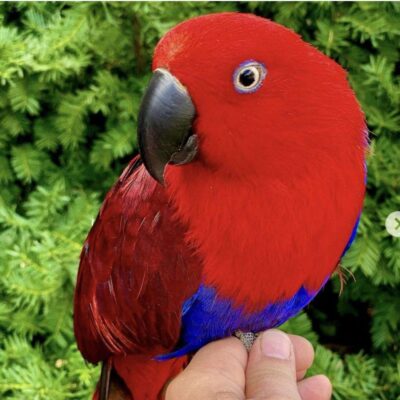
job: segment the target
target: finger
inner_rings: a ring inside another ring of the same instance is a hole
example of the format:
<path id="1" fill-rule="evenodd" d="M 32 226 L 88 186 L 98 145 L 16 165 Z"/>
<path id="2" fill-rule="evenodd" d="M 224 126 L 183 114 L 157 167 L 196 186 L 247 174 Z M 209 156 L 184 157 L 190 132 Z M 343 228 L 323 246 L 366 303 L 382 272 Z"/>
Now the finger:
<path id="1" fill-rule="evenodd" d="M 247 362 L 247 352 L 241 343 L 235 337 L 213 342 L 200 349 L 195 355 L 185 370 L 170 383 L 166 391 L 165 400 L 243 400 L 243 396 L 245 384 L 245 370 Z"/>
<path id="2" fill-rule="evenodd" d="M 297 381 L 301 381 L 305 376 L 307 372 L 307 369 L 303 369 L 305 370 L 297 371 L 296 372 L 296 377 Z"/>
<path id="3" fill-rule="evenodd" d="M 314 357 L 314 350 L 310 342 L 306 339 L 302 337 L 297 335 L 293 335 L 289 334 L 289 337 L 292 343 L 294 351 L 296 365 L 296 369 L 297 381 L 304 377 L 307 370 L 312 364 Z"/>
<path id="4" fill-rule="evenodd" d="M 305 379 L 298 383 L 298 390 L 300 394 L 302 400 L 327 400 L 331 399 L 332 391 L 332 387 L 331 383 L 327 377 L 323 375 L 317 375 Z"/>
<path id="5" fill-rule="evenodd" d="M 292 342 L 288 335 L 278 330 L 267 330 L 255 342 L 250 352 L 246 373 L 246 394 L 247 398 L 263 400 L 282 398 L 288 400 L 301 400 L 297 387 L 295 361 L 295 356 Z"/>

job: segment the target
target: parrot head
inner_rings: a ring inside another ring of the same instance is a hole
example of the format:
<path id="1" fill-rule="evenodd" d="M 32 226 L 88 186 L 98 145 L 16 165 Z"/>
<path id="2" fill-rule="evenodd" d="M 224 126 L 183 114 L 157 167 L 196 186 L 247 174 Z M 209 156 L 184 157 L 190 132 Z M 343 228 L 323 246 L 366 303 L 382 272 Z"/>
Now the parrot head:
<path id="1" fill-rule="evenodd" d="M 317 158 L 321 164 L 333 157 L 339 158 L 349 149 L 359 148 L 359 134 L 364 126 L 363 114 L 347 81 L 345 71 L 338 64 L 304 41 L 294 32 L 272 21 L 249 14 L 223 13 L 202 16 L 181 23 L 166 34 L 157 45 L 153 60 L 153 76 L 143 99 L 139 114 L 138 133 L 140 150 L 146 168 L 155 179 L 163 183 L 165 166 L 190 164 L 231 177 L 255 175 L 263 177 L 287 175 L 296 176 L 316 166 L 310 160 Z"/>

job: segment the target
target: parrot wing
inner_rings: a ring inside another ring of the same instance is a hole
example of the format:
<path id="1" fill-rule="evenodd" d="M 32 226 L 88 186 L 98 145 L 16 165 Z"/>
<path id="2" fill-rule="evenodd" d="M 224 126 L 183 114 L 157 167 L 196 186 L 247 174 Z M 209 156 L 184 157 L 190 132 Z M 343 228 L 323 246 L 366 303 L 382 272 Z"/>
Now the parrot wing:
<path id="1" fill-rule="evenodd" d="M 186 227 L 174 217 L 174 209 L 169 203 L 164 188 L 149 176 L 139 157 L 134 158 L 108 193 L 82 250 L 74 302 L 74 329 L 80 351 L 87 360 L 95 363 L 114 354 L 145 354 L 154 355 L 173 349 L 180 337 L 182 307 L 184 302 L 195 293 L 200 284 L 201 262 L 191 246 L 184 241 Z"/>

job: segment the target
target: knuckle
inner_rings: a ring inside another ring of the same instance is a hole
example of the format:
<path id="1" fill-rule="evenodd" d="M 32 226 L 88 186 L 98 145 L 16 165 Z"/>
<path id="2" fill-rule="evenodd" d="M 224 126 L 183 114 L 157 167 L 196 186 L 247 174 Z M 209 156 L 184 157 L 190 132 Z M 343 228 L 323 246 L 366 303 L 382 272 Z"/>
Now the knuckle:
<path id="1" fill-rule="evenodd" d="M 301 400 L 300 397 L 293 397 L 285 395 L 279 394 L 266 394 L 263 396 L 258 396 L 257 394 L 257 397 L 246 398 L 246 400 Z"/>
<path id="2" fill-rule="evenodd" d="M 243 396 L 241 396 L 234 392 L 229 391 L 225 391 L 223 392 L 217 392 L 215 398 L 217 400 L 243 400 Z"/>
<path id="3" fill-rule="evenodd" d="M 281 385 L 295 385 L 295 376 L 292 370 L 289 365 L 282 365 L 275 363 L 266 363 L 259 363 L 257 366 L 247 373 L 247 380 L 254 384 L 261 385 L 270 385 L 273 383 L 278 383 Z"/>
<path id="4" fill-rule="evenodd" d="M 289 396 L 278 394 L 276 395 L 269 396 L 268 398 L 264 399 L 266 400 L 300 400 L 300 397 L 295 397 Z"/>

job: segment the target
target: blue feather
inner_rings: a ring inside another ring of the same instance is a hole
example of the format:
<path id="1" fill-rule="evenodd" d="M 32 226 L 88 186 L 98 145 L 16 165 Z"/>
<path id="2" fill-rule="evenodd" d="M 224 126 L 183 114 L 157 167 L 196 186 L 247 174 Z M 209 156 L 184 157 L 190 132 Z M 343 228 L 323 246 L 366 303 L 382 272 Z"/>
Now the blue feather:
<path id="1" fill-rule="evenodd" d="M 360 214 L 353 229 L 349 240 L 343 252 L 341 257 L 343 257 L 350 247 L 354 241 L 356 237 L 358 227 L 360 222 L 361 214 Z"/>
<path id="2" fill-rule="evenodd" d="M 244 310 L 244 307 L 235 307 L 230 299 L 224 299 L 219 296 L 214 288 L 203 285 L 201 285 L 198 290 L 183 306 L 181 342 L 179 348 L 171 353 L 158 356 L 157 359 L 164 360 L 184 355 L 195 351 L 207 343 L 211 341 L 232 335 L 237 330 L 257 332 L 280 325 L 288 319 L 296 314 L 310 302 L 317 292 L 309 292 L 302 287 L 298 291 L 291 299 L 274 303 L 269 305 L 259 312 L 249 313 Z"/>

